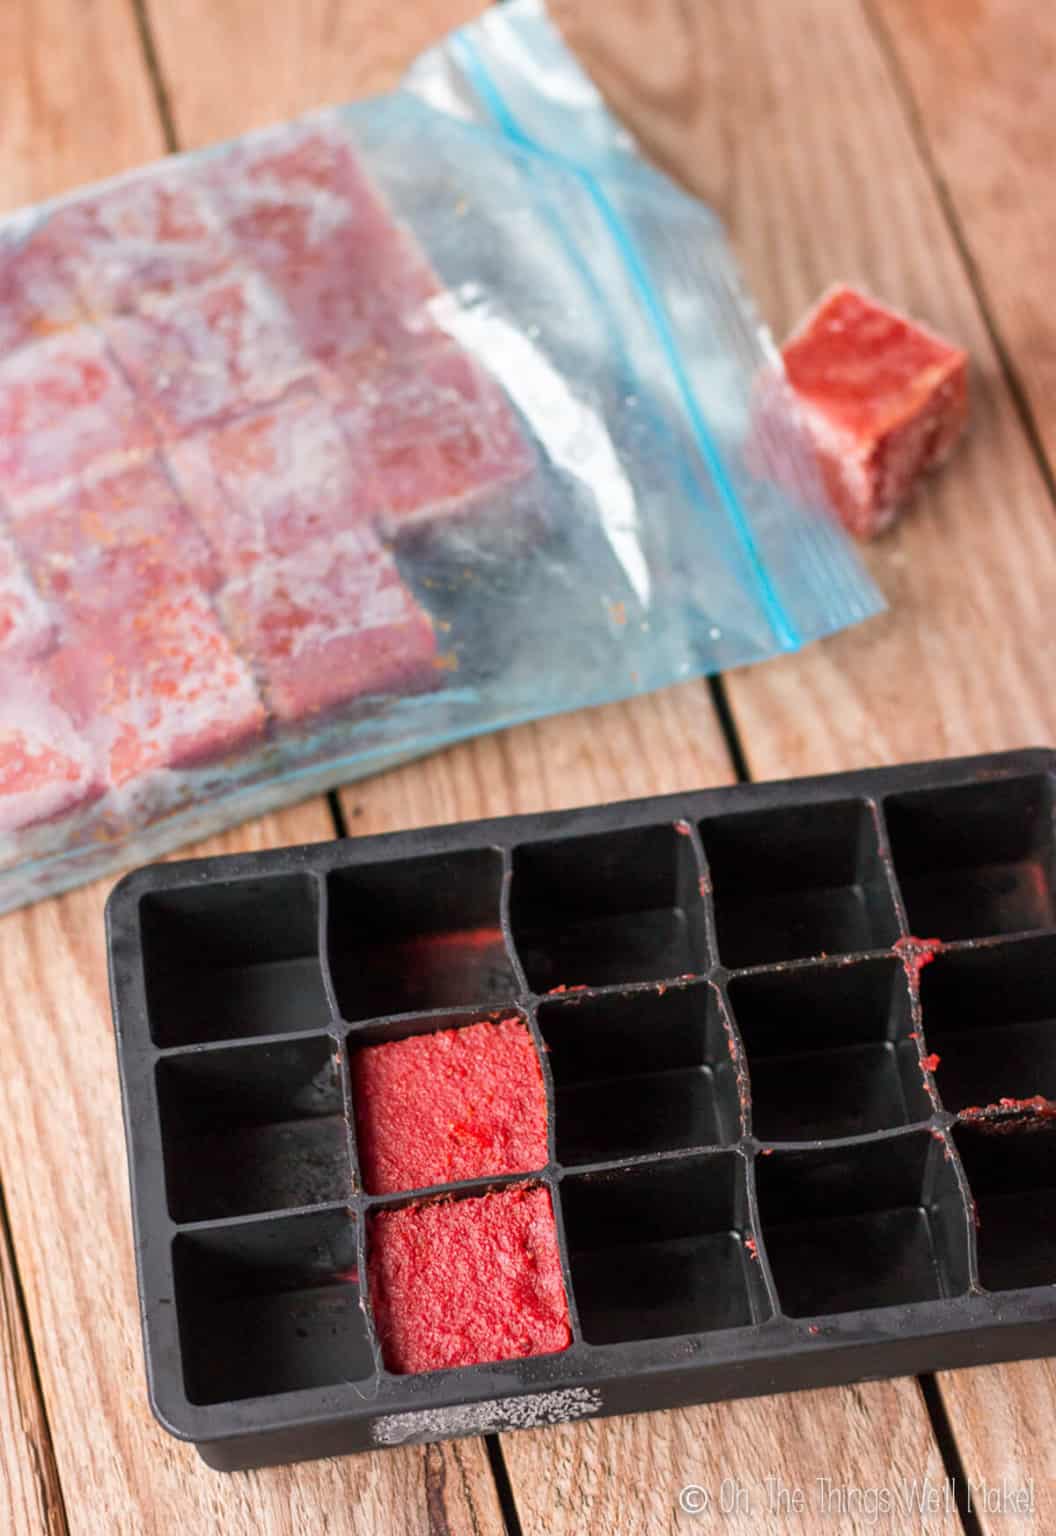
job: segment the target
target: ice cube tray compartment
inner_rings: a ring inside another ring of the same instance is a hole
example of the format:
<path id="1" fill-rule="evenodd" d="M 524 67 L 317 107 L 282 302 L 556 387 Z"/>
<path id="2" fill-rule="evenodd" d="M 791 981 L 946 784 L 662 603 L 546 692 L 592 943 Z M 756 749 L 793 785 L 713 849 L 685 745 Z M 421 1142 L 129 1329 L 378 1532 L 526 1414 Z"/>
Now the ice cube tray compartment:
<path id="1" fill-rule="evenodd" d="M 518 991 L 501 927 L 502 855 L 498 849 L 478 848 L 431 858 L 399 860 L 376 868 L 335 870 L 329 878 L 328 955 L 336 1003 L 343 1017 L 350 1021 L 511 999 Z"/>
<path id="2" fill-rule="evenodd" d="M 356 1225 L 348 1212 L 340 1209 L 179 1234 L 173 1245 L 175 1292 L 187 1394 L 190 1402 L 202 1405 L 366 1380 L 373 1374 L 374 1358 L 360 1298 Z"/>
<path id="3" fill-rule="evenodd" d="M 162 1047 L 327 1027 L 330 1017 L 319 953 L 319 895 L 317 882 L 306 874 L 259 880 L 251 878 L 218 885 L 161 891 L 144 898 L 141 916 L 143 957 L 153 1038 Z"/>
<path id="4" fill-rule="evenodd" d="M 143 869 L 120 884 L 107 912 L 153 1404 L 163 1420 L 223 1469 L 532 1421 L 532 1396 L 609 1413 L 1056 1350 L 1056 1245 L 1044 1234 L 1056 1210 L 1056 930 L 1052 894 L 1052 756 L 1025 754 L 747 787 Z M 552 1206 L 573 1339 L 567 1350 L 415 1375 L 386 1368 L 367 1285 L 372 1213 L 425 1200 L 465 1199 L 522 1185 L 546 1187 Z M 519 1170 L 375 1191 L 365 1185 L 353 1066 L 364 1048 L 506 1018 L 525 1024 L 540 1068 L 548 1113 L 547 1148 Z"/>
<path id="5" fill-rule="evenodd" d="M 571 1175 L 562 1181 L 561 1192 L 573 1287 L 584 1339 L 598 1345 L 644 1339 L 702 1334 L 762 1322 L 771 1312 L 765 1284 L 746 1244 L 751 1235 L 744 1159 L 733 1152 Z"/>
<path id="6" fill-rule="evenodd" d="M 539 1005 L 537 1017 L 554 1086 L 554 1123 L 557 1159 L 566 1166 L 734 1142 L 741 1135 L 741 1111 L 735 1063 L 731 1057 L 732 1037 L 724 1020 L 718 990 L 706 982 L 582 998 L 575 996 Z"/>
<path id="7" fill-rule="evenodd" d="M 730 1004 L 744 1044 L 751 1086 L 752 1128 L 757 1138 L 769 1142 L 818 1140 L 861 1135 L 927 1120 L 933 1109 L 922 1078 L 910 984 L 901 961 L 875 957 L 851 965 L 826 963 L 787 970 L 752 972 L 728 983 Z"/>
<path id="8" fill-rule="evenodd" d="M 783 1310 L 792 1316 L 823 1316 L 900 1305 L 962 1294 L 968 1287 L 968 1221 L 957 1178 L 945 1144 L 926 1131 L 907 1136 L 783 1152 L 759 1160 L 756 1171 L 759 1206 L 766 1251 Z"/>
<path id="9" fill-rule="evenodd" d="M 353 1193 L 348 1130 L 339 1071 L 337 1042 L 327 1035 L 221 1048 L 163 1059 L 157 1067 L 157 1089 L 170 1214 L 183 1222 L 244 1215 L 348 1199 Z"/>

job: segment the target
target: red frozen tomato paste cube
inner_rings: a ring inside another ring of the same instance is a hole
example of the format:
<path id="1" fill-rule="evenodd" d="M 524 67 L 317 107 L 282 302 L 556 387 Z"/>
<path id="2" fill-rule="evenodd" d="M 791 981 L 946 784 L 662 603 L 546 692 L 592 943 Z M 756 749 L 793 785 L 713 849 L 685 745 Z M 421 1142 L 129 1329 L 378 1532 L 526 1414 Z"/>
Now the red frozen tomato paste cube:
<path id="1" fill-rule="evenodd" d="M 362 466 L 369 505 L 387 536 L 392 537 L 409 528 L 449 517 L 470 497 L 499 488 L 532 472 L 534 458 L 511 406 L 498 384 L 462 350 L 424 348 L 415 366 L 393 367 L 378 375 L 369 395 L 364 389 L 350 396 L 338 412 L 357 464 Z"/>
<path id="2" fill-rule="evenodd" d="M 785 366 L 815 448 L 829 492 L 845 525 L 858 537 L 870 538 L 889 526 L 920 475 L 944 461 L 962 430 L 967 416 L 967 353 L 849 287 L 831 289 L 783 348 Z"/>
<path id="3" fill-rule="evenodd" d="M 402 1209 L 380 1211 L 370 1220 L 368 1265 L 370 1294 L 386 1367 L 403 1374 L 560 1352 L 570 1346 L 571 1332 L 550 1195 L 546 1188 L 515 1186 L 482 1197 L 414 1204 Z"/>
<path id="4" fill-rule="evenodd" d="M 65 223 L 62 215 L 54 215 L 46 223 L 20 240 L 0 244 L 0 359 L 18 348 L 75 325 L 82 317 L 69 265 L 69 253 L 64 235 Z"/>
<path id="5" fill-rule="evenodd" d="M 142 453 L 153 441 L 149 422 L 108 352 L 99 333 L 81 327 L 18 351 L 0 362 L 0 490 L 12 501 L 84 471 L 97 460 L 123 453 Z"/>
<path id="6" fill-rule="evenodd" d="M 261 734 L 266 716 L 248 667 L 232 648 L 205 592 L 150 563 L 140 550 L 111 551 L 107 564 L 115 590 L 129 599 L 124 607 L 97 607 L 78 601 L 67 622 L 70 642 L 55 664 L 62 669 L 64 693 L 76 720 L 95 743 L 107 782 L 116 788 L 157 769 L 187 768 L 228 755 Z"/>
<path id="7" fill-rule="evenodd" d="M 319 127 L 271 133 L 230 158 L 214 173 L 217 192 L 241 248 L 268 276 L 291 308 L 304 342 L 312 355 L 328 361 L 380 355 L 407 330 L 426 323 L 423 307 L 439 285 L 408 237 L 398 230 L 379 195 L 346 142 Z"/>
<path id="8" fill-rule="evenodd" d="M 66 210 L 78 233 L 71 265 L 83 303 L 92 314 L 101 315 L 133 308 L 149 296 L 170 294 L 206 280 L 226 268 L 233 258 L 233 248 L 203 181 L 184 171 L 134 175 L 79 199 Z"/>
<path id="9" fill-rule="evenodd" d="M 432 625 L 400 577 L 395 561 L 367 528 L 357 528 L 312 543 L 295 555 L 262 565 L 224 590 L 222 607 L 241 651 L 250 658 L 263 678 L 273 713 L 284 722 L 324 712 L 353 700 L 424 688 L 437 681 L 437 652 Z"/>
<path id="10" fill-rule="evenodd" d="M 264 559 L 292 555 L 317 538 L 329 536 L 362 522 L 368 508 L 364 485 L 330 407 L 313 390 L 306 389 L 275 406 L 249 413 L 234 421 L 171 446 L 168 457 L 177 483 L 201 522 L 229 576 L 249 571 Z"/>
<path id="11" fill-rule="evenodd" d="M 177 437 L 195 427 L 230 416 L 250 406 L 278 398 L 309 372 L 309 361 L 301 348 L 289 313 L 259 273 L 232 272 L 206 285 L 105 324 L 105 332 L 112 348 L 163 438 Z"/>
<path id="12" fill-rule="evenodd" d="M 13 514 L 13 527 L 42 592 L 79 610 L 94 611 L 126 607 L 137 602 L 137 591 L 129 591 L 128 580 L 133 573 L 141 581 L 190 580 L 207 589 L 215 588 L 222 575 L 208 540 L 196 523 L 159 459 L 152 457 L 97 475 L 89 475 L 69 484 L 50 498 L 35 497 Z M 138 551 L 139 559 L 119 563 L 129 551 Z"/>
<path id="13" fill-rule="evenodd" d="M 61 692 L 46 663 L 26 663 L 21 659 L 0 657 L 0 837 L 73 811 L 96 800 L 103 790 L 91 748 L 64 707 Z"/>
<path id="14" fill-rule="evenodd" d="M 54 634 L 54 623 L 46 605 L 36 590 L 13 544 L 0 528 L 0 661 L 17 657 L 27 659 L 46 650 Z"/>
<path id="15" fill-rule="evenodd" d="M 353 1057 L 353 1080 L 361 1167 L 367 1191 L 381 1194 L 494 1174 L 535 1171 L 548 1161 L 546 1101 L 540 1065 L 531 1034 L 522 1020 L 510 1017 L 364 1048 Z"/>

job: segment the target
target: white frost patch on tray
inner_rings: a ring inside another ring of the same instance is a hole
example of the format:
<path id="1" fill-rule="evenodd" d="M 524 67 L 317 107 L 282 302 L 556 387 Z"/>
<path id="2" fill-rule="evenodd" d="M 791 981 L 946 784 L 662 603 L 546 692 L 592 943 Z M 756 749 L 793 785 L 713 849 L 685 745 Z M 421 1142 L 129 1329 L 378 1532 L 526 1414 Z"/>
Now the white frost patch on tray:
<path id="1" fill-rule="evenodd" d="M 602 1399 L 598 1388 L 572 1387 L 557 1390 L 379 1416 L 373 1427 L 373 1437 L 377 1445 L 392 1446 L 412 1441 L 438 1439 L 526 1428 L 551 1426 L 590 1416 L 601 1411 Z"/>

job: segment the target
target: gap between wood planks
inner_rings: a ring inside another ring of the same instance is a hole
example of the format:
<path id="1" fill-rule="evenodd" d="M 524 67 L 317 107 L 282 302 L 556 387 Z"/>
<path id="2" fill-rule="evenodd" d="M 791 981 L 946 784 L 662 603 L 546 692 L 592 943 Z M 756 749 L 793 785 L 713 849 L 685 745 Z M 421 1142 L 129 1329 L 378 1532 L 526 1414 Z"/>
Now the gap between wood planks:
<path id="1" fill-rule="evenodd" d="M 0 1317 L 10 1338 L 12 1354 L 8 1362 L 10 1373 L 9 1390 L 17 1402 L 41 1529 L 48 1536 L 67 1536 L 69 1529 L 60 1477 L 54 1451 L 54 1442 L 41 1383 L 3 1191 L 0 1184 Z M 16 1516 L 15 1502 L 19 1495 L 15 1480 L 11 1478 L 6 1490 L 0 1489 L 0 1507 L 5 1503 L 5 1490 L 11 1518 Z M 12 1457 L 17 1457 L 17 1447 L 12 1447 Z"/>

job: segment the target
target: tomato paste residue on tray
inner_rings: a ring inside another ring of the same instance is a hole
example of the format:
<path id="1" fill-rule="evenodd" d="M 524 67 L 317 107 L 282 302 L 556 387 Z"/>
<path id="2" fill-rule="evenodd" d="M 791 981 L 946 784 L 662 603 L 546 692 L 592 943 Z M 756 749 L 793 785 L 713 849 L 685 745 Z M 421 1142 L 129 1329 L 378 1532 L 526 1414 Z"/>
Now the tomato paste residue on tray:
<path id="1" fill-rule="evenodd" d="M 901 960 L 908 980 L 912 983 L 917 981 L 922 970 L 934 961 L 944 948 L 943 941 L 937 938 L 923 939 L 912 936 L 904 936 L 896 941 L 892 947 L 894 954 Z"/>
<path id="2" fill-rule="evenodd" d="M 1002 1097 L 992 1104 L 984 1106 L 968 1106 L 957 1114 L 957 1122 L 995 1134 L 1005 1134 L 1021 1131 L 1047 1130 L 1056 1127 L 1056 1102 L 1040 1094 L 1025 1098 Z"/>

